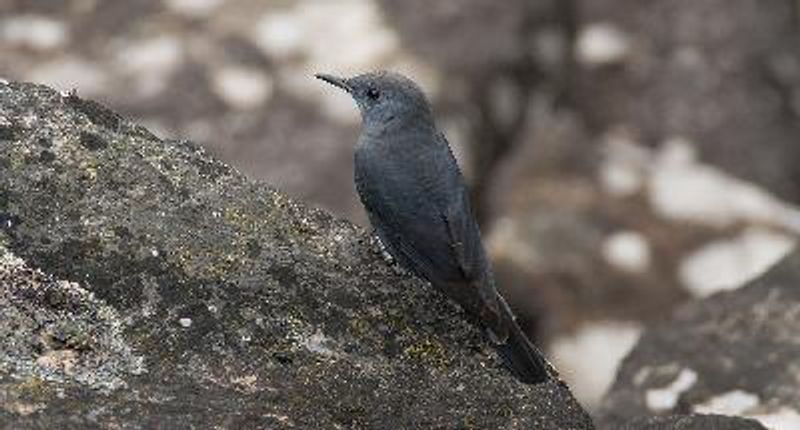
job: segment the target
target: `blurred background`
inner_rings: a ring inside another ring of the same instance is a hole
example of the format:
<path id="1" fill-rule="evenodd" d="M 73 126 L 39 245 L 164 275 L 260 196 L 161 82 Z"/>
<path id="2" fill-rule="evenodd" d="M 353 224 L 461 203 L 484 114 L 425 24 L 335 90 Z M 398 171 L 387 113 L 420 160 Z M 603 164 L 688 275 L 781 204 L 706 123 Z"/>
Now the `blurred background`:
<path id="1" fill-rule="evenodd" d="M 545 347 L 582 402 L 592 410 L 612 380 L 616 367 L 646 326 L 665 320 L 683 302 L 742 285 L 791 250 L 800 231 L 800 87 L 800 2 L 793 0 L 377 0 L 0 0 L 0 78 L 42 83 L 100 101 L 138 121 L 162 137 L 194 140 L 253 179 L 264 180 L 299 200 L 367 225 L 352 183 L 352 149 L 359 131 L 358 112 L 348 96 L 311 78 L 314 72 L 349 74 L 385 68 L 408 74 L 423 86 L 435 104 L 437 117 L 472 184 L 476 207 L 501 288 L 529 332 Z"/>

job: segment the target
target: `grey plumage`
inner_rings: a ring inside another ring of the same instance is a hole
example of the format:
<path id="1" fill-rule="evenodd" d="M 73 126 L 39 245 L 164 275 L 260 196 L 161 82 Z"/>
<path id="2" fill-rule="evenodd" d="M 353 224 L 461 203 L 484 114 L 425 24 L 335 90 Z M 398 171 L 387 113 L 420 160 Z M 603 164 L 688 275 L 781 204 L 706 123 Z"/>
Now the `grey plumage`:
<path id="1" fill-rule="evenodd" d="M 463 307 L 468 314 L 487 331 L 491 342 L 517 377 L 525 383 L 537 383 L 549 378 L 548 366 L 541 354 L 520 329 L 504 299 L 497 293 L 491 269 L 482 244 L 478 226 L 471 209 L 467 188 L 445 137 L 436 127 L 430 106 L 422 90 L 412 81 L 398 74 L 378 71 L 346 79 L 327 75 L 316 76 L 350 93 L 360 109 L 363 125 L 355 150 L 355 181 L 358 193 L 378 236 L 388 251 L 401 265 L 429 282 Z"/>

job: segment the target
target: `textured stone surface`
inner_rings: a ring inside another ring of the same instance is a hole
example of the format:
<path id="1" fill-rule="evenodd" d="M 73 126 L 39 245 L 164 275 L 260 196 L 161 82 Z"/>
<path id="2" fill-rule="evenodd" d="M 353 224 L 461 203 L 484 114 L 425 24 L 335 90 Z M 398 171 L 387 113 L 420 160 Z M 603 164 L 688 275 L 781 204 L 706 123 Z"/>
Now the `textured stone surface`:
<path id="1" fill-rule="evenodd" d="M 621 427 L 621 430 L 765 430 L 767 429 L 756 421 L 742 418 L 735 417 L 708 415 L 695 415 L 691 416 L 680 416 L 656 417 L 637 419 Z"/>
<path id="2" fill-rule="evenodd" d="M 0 421 L 14 428 L 103 425 L 130 428 L 205 426 L 272 428 L 591 428 L 591 421 L 561 382 L 526 387 L 512 379 L 487 349 L 478 331 L 463 321 L 459 310 L 421 281 L 395 274 L 373 251 L 367 235 L 355 226 L 297 204 L 264 184 L 253 183 L 188 142 L 162 140 L 95 103 L 36 85 L 0 83 L 0 233 L 4 340 L 0 346 Z"/>
<path id="3" fill-rule="evenodd" d="M 647 331 L 629 356 L 625 359 L 612 389 L 606 396 L 600 413 L 602 423 L 611 427 L 634 417 L 656 414 L 686 414 L 691 412 L 720 413 L 753 417 L 765 423 L 800 423 L 800 393 L 797 389 L 797 382 L 800 377 L 800 276 L 800 252 L 796 251 L 760 278 L 737 291 L 719 293 L 701 301 L 693 302 L 679 309 L 673 320 Z M 775 428 L 792 427 L 787 424 Z"/>

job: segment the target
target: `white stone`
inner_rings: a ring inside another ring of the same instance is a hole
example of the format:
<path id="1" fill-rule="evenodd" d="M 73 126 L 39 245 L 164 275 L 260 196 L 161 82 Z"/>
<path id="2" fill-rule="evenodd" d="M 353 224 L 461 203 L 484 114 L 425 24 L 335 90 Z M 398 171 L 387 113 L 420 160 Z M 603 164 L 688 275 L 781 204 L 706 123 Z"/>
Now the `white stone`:
<path id="1" fill-rule="evenodd" d="M 779 430 L 800 429 L 800 413 L 795 409 L 784 406 L 775 411 L 769 413 L 748 415 L 747 417 L 757 420 L 770 430 Z"/>
<path id="2" fill-rule="evenodd" d="M 639 273 L 644 272 L 649 268 L 651 260 L 651 252 L 649 243 L 645 237 L 640 233 L 633 231 L 621 231 L 612 234 L 604 241 L 602 249 L 602 254 L 608 264 L 625 271 Z"/>
<path id="3" fill-rule="evenodd" d="M 641 188 L 642 180 L 641 174 L 627 165 L 620 163 L 609 163 L 602 166 L 601 175 L 601 182 L 605 191 L 614 196 L 623 197 L 635 194 Z"/>
<path id="4" fill-rule="evenodd" d="M 42 83 L 55 88 L 61 91 L 68 91 L 77 90 L 77 93 L 82 96 L 89 96 L 98 94 L 105 88 L 108 80 L 103 70 L 93 64 L 78 58 L 66 58 L 62 59 L 56 59 L 42 64 L 33 69 L 27 78 L 33 82 Z"/>
<path id="5" fill-rule="evenodd" d="M 185 53 L 183 44 L 176 37 L 161 35 L 138 40 L 130 44 L 126 44 L 117 48 L 115 64 L 121 74 L 129 76 L 134 82 L 136 86 L 135 95 L 143 98 L 156 96 L 164 91 L 170 82 L 171 75 L 183 62 Z"/>
<path id="6" fill-rule="evenodd" d="M 737 237 L 709 243 L 687 256 L 681 263 L 679 269 L 679 277 L 686 288 L 696 297 L 705 297 L 719 291 L 738 288 L 764 272 L 792 249 L 797 242 L 794 238 L 759 227 L 751 227 L 744 231 Z"/>
<path id="7" fill-rule="evenodd" d="M 177 13 L 191 17 L 204 17 L 209 15 L 217 9 L 225 0 L 166 0 L 165 4 L 170 9 Z"/>
<path id="8" fill-rule="evenodd" d="M 672 410 L 677 404 L 680 395 L 691 388 L 697 380 L 697 373 L 690 369 L 684 368 L 679 374 L 675 380 L 667 386 L 663 388 L 647 390 L 645 394 L 645 401 L 647 406 L 651 411 L 658 412 L 666 412 Z"/>
<path id="9" fill-rule="evenodd" d="M 622 62 L 629 54 L 631 49 L 631 44 L 629 36 L 618 28 L 610 24 L 604 23 L 595 23 L 587 25 L 579 34 L 576 46 L 576 53 L 578 61 L 589 66 L 595 66 Z"/>
<path id="10" fill-rule="evenodd" d="M 238 67 L 226 67 L 214 73 L 213 78 L 213 88 L 217 95 L 233 108 L 242 109 L 251 109 L 263 104 L 268 101 L 272 94 L 274 84 L 272 79 L 262 71 L 257 69 Z"/>
<path id="11" fill-rule="evenodd" d="M 185 328 L 189 328 L 192 324 L 192 320 L 193 319 L 184 317 L 185 318 L 180 318 L 179 321 L 178 321 L 181 326 Z"/>
<path id="12" fill-rule="evenodd" d="M 263 16 L 255 26 L 254 35 L 254 39 L 257 45 L 267 54 L 278 59 L 283 59 L 289 56 L 298 54 L 302 51 L 304 43 L 304 30 L 303 25 L 296 11 L 291 10 L 284 12 L 270 12 Z"/>
<path id="13" fill-rule="evenodd" d="M 645 177 L 649 167 L 651 155 L 648 150 L 622 134 L 611 133 L 605 140 L 604 156 L 599 171 L 599 180 L 605 192 L 617 197 L 626 197 L 637 193 L 644 187 Z"/>
<path id="14" fill-rule="evenodd" d="M 704 402 L 693 407 L 694 412 L 704 414 L 737 415 L 742 415 L 747 411 L 759 405 L 759 396 L 742 390 L 733 390 L 713 397 Z"/>
<path id="15" fill-rule="evenodd" d="M 180 41 L 171 36 L 163 35 L 140 40 L 121 48 L 116 57 L 117 65 L 127 73 L 135 74 L 144 73 L 148 75 L 170 73 L 183 61 L 184 49 Z"/>
<path id="16" fill-rule="evenodd" d="M 67 42 L 69 34 L 67 28 L 63 22 L 45 16 L 31 15 L 22 15 L 20 16 L 12 16 L 0 21 L 0 37 L 8 43 L 22 46 L 38 50 L 50 50 L 61 46 Z"/>
<path id="17" fill-rule="evenodd" d="M 691 143 L 682 138 L 672 138 L 665 143 L 651 169 L 652 173 L 648 182 L 648 195 L 650 203 L 656 212 L 666 218 L 720 227 L 728 226 L 736 222 L 746 221 L 764 223 L 786 228 L 800 233 L 800 210 L 782 202 L 757 186 L 726 174 L 717 168 L 697 162 L 694 149 Z"/>
<path id="18" fill-rule="evenodd" d="M 635 323 L 615 321 L 589 323 L 572 336 L 564 336 L 555 340 L 550 349 L 550 353 L 559 370 L 582 405 L 591 410 L 599 406 L 601 398 L 613 381 L 619 364 L 635 344 L 641 332 L 641 326 Z"/>

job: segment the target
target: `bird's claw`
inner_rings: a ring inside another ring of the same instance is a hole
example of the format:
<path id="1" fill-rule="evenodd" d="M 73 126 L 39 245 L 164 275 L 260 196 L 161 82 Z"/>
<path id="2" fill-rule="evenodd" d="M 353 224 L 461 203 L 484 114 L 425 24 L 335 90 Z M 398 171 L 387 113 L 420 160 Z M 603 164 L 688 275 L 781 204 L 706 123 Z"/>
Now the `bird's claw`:
<path id="1" fill-rule="evenodd" d="M 390 253 L 385 245 L 381 240 L 377 233 L 373 233 L 372 237 L 373 243 L 373 249 L 396 274 L 401 275 L 405 275 L 406 271 L 398 264 L 396 259 Z"/>

